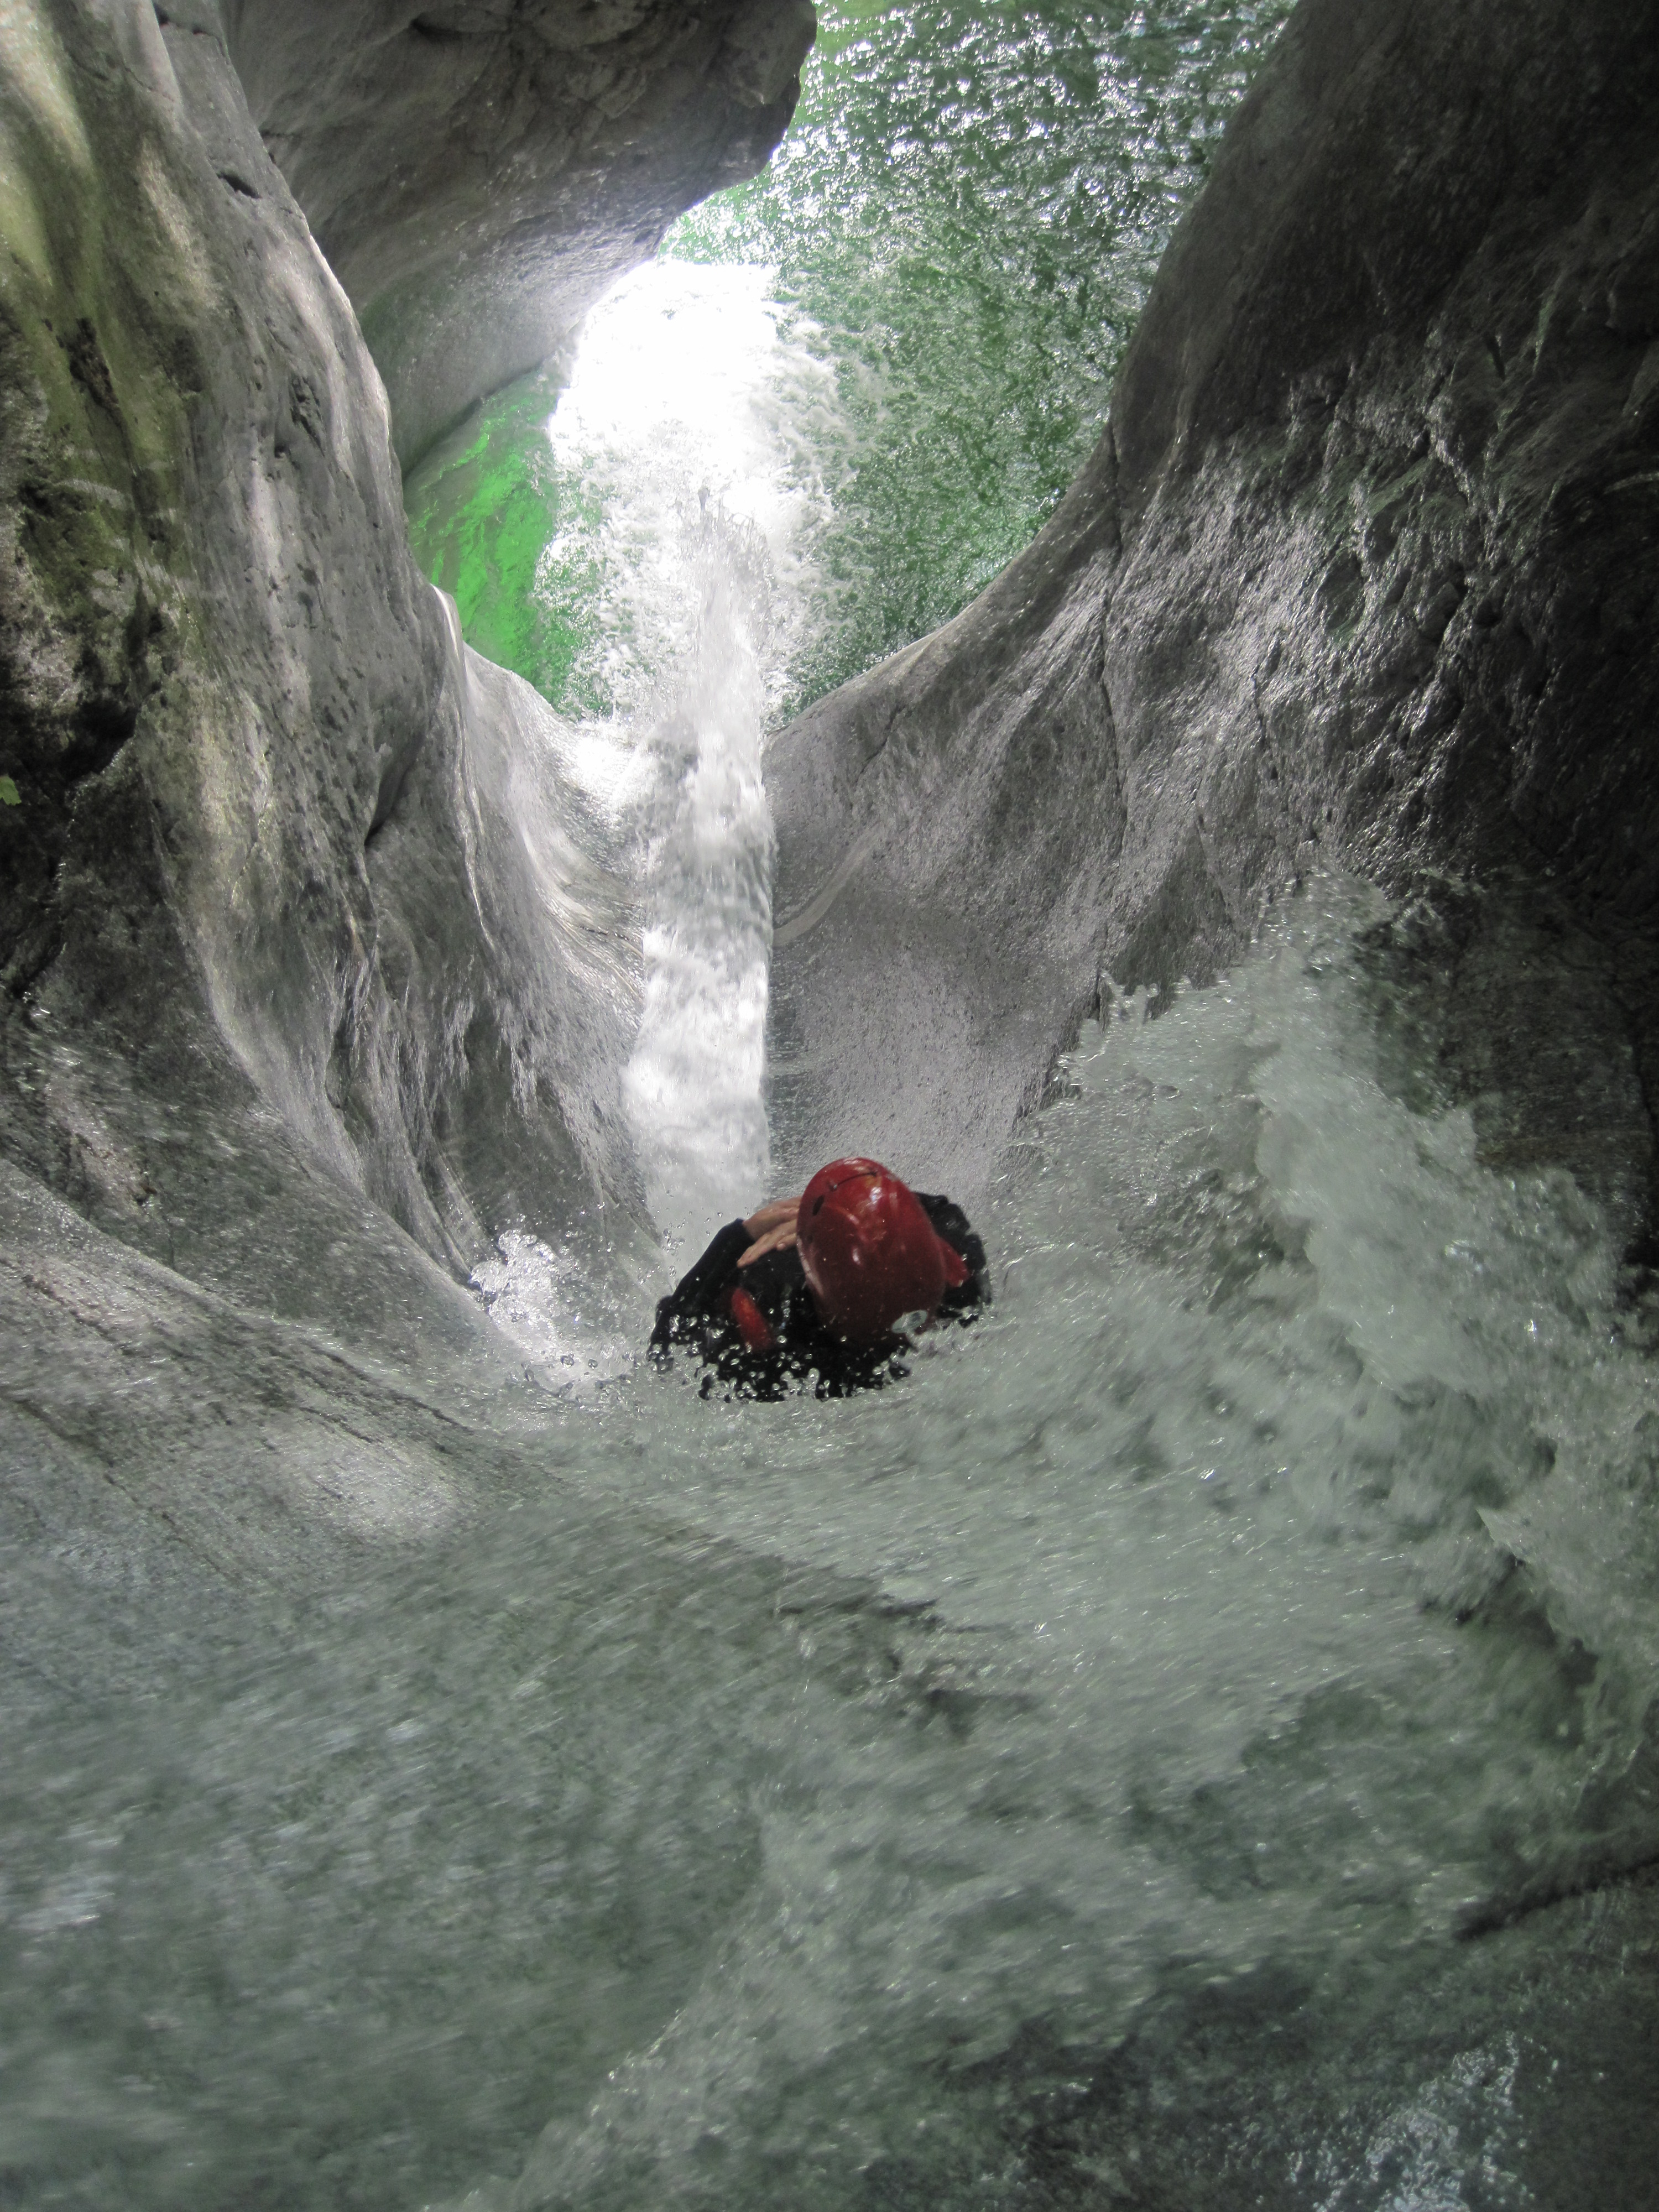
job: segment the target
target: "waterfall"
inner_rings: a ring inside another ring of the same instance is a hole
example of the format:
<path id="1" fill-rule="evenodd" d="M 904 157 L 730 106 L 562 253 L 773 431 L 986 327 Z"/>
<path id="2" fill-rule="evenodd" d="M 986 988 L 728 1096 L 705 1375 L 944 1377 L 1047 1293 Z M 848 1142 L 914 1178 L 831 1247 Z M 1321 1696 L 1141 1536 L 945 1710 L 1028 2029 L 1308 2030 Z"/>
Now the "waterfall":
<path id="1" fill-rule="evenodd" d="M 925 1337 L 897 1385 L 840 1401 L 704 1400 L 695 1362 L 642 1358 L 652 1304 L 714 1227 L 767 1192 L 768 733 L 795 704 L 951 612 L 1037 525 L 1077 458 L 1145 274 L 1279 8 L 869 6 L 827 7 L 817 76 L 775 173 L 696 217 L 594 313 L 570 362 L 501 403 L 531 486 L 492 586 L 457 594 L 479 634 L 512 635 L 564 722 L 561 769 L 603 816 L 637 888 L 643 1010 L 624 1088 L 654 1227 L 605 1278 L 527 1223 L 474 1279 L 489 1308 L 416 1377 L 140 1272 L 100 1285 L 92 1231 L 30 1216 L 53 1297 L 156 1310 L 154 1370 L 109 1352 L 128 1425 L 46 1469 L 0 1561 L 10 1685 L 0 1802 L 0 2202 L 142 2212 L 246 2204 L 568 2212 L 1050 2212 L 1237 2202 L 1317 2212 L 1640 2204 L 1652 2170 L 1654 1888 L 1619 1879 L 1659 1860 L 1659 1420 L 1652 1410 L 1651 1294 L 1632 1279 L 1616 1199 L 1455 1081 L 1435 917 L 1340 876 L 1289 890 L 1229 975 L 1156 1004 L 1126 975 L 973 1194 L 994 1297 L 971 1328 Z M 209 1482 L 198 1550 L 132 1504 L 147 1452 L 208 1468 L 234 1411 L 264 1565 L 221 1574 Z M 1581 950 L 1493 898 L 1481 922 L 1541 1028 L 1586 989 Z M 1558 1023 L 1608 1115 L 1641 1106 L 1630 1054 Z M 374 1482 L 394 1462 L 415 1507 L 375 1516 Z"/>

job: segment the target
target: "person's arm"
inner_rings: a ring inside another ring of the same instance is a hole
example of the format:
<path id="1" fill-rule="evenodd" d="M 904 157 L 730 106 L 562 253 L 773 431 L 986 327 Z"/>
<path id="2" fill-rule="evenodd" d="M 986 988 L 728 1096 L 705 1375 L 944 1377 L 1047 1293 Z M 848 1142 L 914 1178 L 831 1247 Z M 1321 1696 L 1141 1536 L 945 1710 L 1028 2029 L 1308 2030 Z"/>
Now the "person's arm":
<path id="1" fill-rule="evenodd" d="M 960 1311 L 977 1305 L 989 1298 L 989 1277 L 982 1241 L 972 1229 L 963 1209 L 945 1195 L 919 1193 L 915 1194 L 936 1233 L 961 1255 L 969 1270 L 969 1280 L 960 1289 L 948 1291 L 941 1303 L 941 1310 Z"/>
<path id="2" fill-rule="evenodd" d="M 796 1227 L 800 1200 L 798 1196 L 768 1202 L 748 1218 L 744 1224 L 751 1240 L 737 1263 L 739 1267 L 747 1267 L 769 1252 L 792 1248 L 796 1243 Z"/>
<path id="3" fill-rule="evenodd" d="M 751 1241 L 749 1223 L 739 1218 L 722 1227 L 697 1262 L 680 1280 L 674 1291 L 659 1302 L 651 1341 L 651 1349 L 665 1351 L 676 1335 L 676 1324 L 709 1314 L 718 1296 L 734 1279 L 745 1246 Z"/>

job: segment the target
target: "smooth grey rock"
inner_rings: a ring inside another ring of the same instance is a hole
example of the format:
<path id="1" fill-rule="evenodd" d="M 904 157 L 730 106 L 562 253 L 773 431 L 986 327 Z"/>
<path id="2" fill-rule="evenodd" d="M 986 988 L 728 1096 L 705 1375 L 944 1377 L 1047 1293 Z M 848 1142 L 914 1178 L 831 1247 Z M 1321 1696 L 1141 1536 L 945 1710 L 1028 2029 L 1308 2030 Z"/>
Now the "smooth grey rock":
<path id="1" fill-rule="evenodd" d="M 799 98 L 799 69 L 816 32 L 809 0 L 711 0 L 692 9 L 674 0 L 220 0 L 223 25 L 255 118 L 361 319 L 391 397 L 398 452 L 408 467 L 472 404 L 559 351 L 591 303 L 623 272 L 653 252 L 669 225 L 693 202 L 758 172 L 780 139 Z"/>
<path id="2" fill-rule="evenodd" d="M 0 229 L 0 763 L 20 800 L 0 809 L 0 1148 L 101 1227 L 213 1291 L 283 1314 L 317 1316 L 406 1360 L 461 1326 L 430 1262 L 465 1273 L 506 1222 L 554 1226 L 640 1210 L 618 1082 L 634 1030 L 635 933 L 605 836 L 563 782 L 559 721 L 531 689 L 462 648 L 452 607 L 420 577 L 409 552 L 383 389 L 347 301 L 252 123 L 234 72 L 212 31 L 159 23 L 145 0 L 53 1 L 9 49 L 0 97 L 15 161 Z"/>
<path id="3" fill-rule="evenodd" d="M 1659 350 L 1649 335 L 1652 240 L 1659 233 L 1659 11 L 1650 2 L 1304 0 L 1226 134 L 1206 187 L 1174 238 L 1123 366 L 1101 445 L 1035 544 L 951 625 L 814 707 L 775 743 L 768 770 L 779 836 L 773 1084 L 788 1158 L 801 1168 L 851 1146 L 920 1174 L 943 1160 L 965 1185 L 982 1173 L 1077 1021 L 1118 987 L 1210 979 L 1238 954 L 1276 890 L 1316 866 L 1352 866 L 1398 890 L 1436 869 L 1519 878 L 1594 952 L 1615 1058 L 1635 1036 L 1649 1095 L 1659 1077 L 1654 929 L 1659 889 L 1652 735 L 1659 704 Z"/>

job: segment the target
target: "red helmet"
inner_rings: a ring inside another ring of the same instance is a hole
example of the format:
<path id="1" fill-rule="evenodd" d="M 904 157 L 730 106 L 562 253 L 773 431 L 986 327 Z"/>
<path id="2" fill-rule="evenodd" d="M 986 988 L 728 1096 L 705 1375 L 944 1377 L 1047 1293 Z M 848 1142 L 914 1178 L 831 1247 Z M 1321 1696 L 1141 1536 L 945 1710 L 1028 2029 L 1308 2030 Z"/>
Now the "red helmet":
<path id="1" fill-rule="evenodd" d="M 822 1317 L 841 1337 L 857 1342 L 874 1342 L 889 1333 L 901 1316 L 915 1310 L 933 1311 L 948 1286 L 957 1287 L 968 1279 L 962 1255 L 937 1235 L 915 1195 L 896 1175 L 868 1158 L 837 1160 L 819 1170 L 803 1194 L 797 1217 L 798 1248 L 809 1287 Z"/>

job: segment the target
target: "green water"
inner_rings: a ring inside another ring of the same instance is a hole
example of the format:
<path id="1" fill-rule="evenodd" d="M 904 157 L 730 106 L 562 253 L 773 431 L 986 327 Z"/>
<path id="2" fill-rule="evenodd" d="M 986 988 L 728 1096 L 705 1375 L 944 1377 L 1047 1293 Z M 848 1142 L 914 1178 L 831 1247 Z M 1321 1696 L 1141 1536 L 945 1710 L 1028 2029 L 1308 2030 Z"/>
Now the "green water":
<path id="1" fill-rule="evenodd" d="M 836 398 L 793 423 L 798 467 L 814 479 L 819 503 L 775 707 L 783 716 L 951 617 L 1031 538 L 1097 438 L 1117 364 L 1172 227 L 1203 179 L 1212 147 L 1290 9 L 1284 4 L 1103 6 L 1060 0 L 1034 6 L 828 0 L 791 131 L 767 173 L 684 217 L 664 246 L 665 258 L 768 267 L 784 337 L 823 361 Z M 614 706 L 603 650 L 602 493 L 580 467 L 556 461 L 544 432 L 560 387 L 554 366 L 491 400 L 413 475 L 405 488 L 415 548 L 430 576 L 456 597 L 468 642 L 524 675 L 562 711 L 586 715 Z"/>

